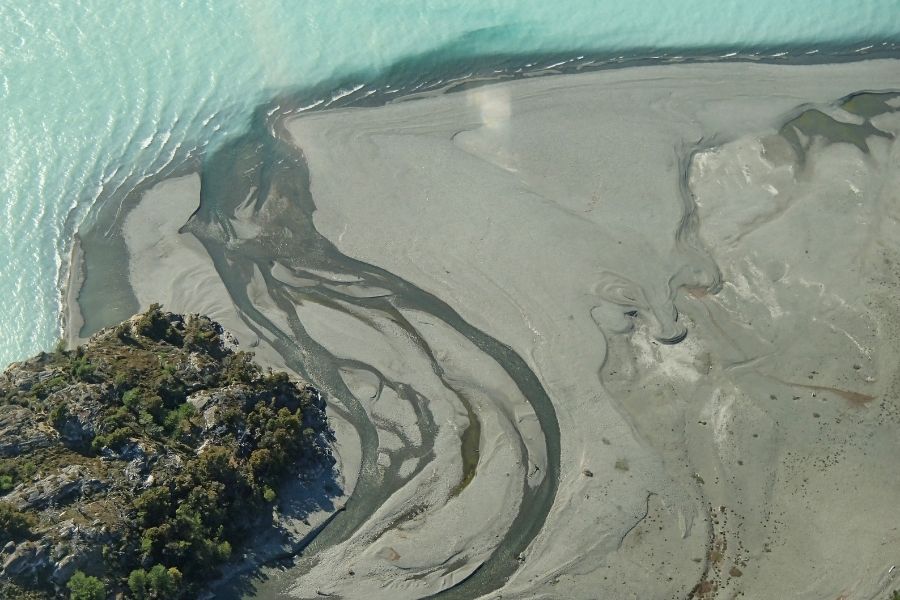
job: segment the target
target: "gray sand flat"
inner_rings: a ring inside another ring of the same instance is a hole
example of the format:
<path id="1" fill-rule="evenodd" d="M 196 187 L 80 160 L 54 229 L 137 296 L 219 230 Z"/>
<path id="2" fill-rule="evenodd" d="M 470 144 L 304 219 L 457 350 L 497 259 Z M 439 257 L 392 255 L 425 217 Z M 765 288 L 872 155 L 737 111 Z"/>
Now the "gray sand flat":
<path id="1" fill-rule="evenodd" d="M 345 257 L 302 250 L 285 219 L 295 201 L 276 185 L 264 202 L 245 202 L 228 214 L 226 260 L 214 264 L 199 238 L 180 229 L 200 198 L 196 177 L 158 185 L 129 215 L 125 228 L 135 295 L 142 303 L 162 299 L 174 310 L 210 311 L 273 365 L 295 364 L 277 351 L 289 337 L 331 392 L 333 404 L 359 435 L 348 454 L 359 522 L 341 534 L 325 532 L 304 562 L 257 585 L 257 597 L 421 598 L 470 580 L 444 597 L 580 599 L 615 598 L 883 598 L 898 582 L 900 535 L 893 518 L 900 492 L 893 461 L 900 454 L 898 374 L 900 219 L 900 119 L 895 100 L 864 99 L 840 108 L 834 103 L 857 90 L 900 89 L 900 62 L 888 60 L 800 67 L 735 63 L 644 67 L 503 83 L 373 108 L 310 113 L 287 121 L 287 131 L 308 162 L 315 226 Z M 560 433 L 540 427 L 550 422 L 522 374 L 529 369 L 549 396 Z M 545 521 L 521 553 L 511 532 L 526 529 L 518 514 Z M 503 357 L 487 336 L 508 345 L 524 363 Z M 558 490 L 544 502 L 549 476 L 559 464 Z M 235 267 L 223 286 L 222 264 Z M 458 313 L 477 335 L 434 299 Z"/>
<path id="2" fill-rule="evenodd" d="M 891 62 L 805 67 L 725 64 L 651 67 L 497 85 L 379 108 L 315 114 L 295 119 L 287 127 L 309 162 L 317 228 L 347 254 L 386 268 L 450 303 L 470 322 L 516 349 L 541 378 L 556 406 L 562 437 L 562 478 L 550 517 L 501 596 L 529 598 L 658 598 L 686 596 L 698 585 L 712 597 L 881 597 L 900 557 L 900 536 L 883 520 L 895 510 L 900 484 L 890 473 L 898 449 L 895 340 L 886 336 L 897 312 L 892 263 L 896 252 L 897 153 L 888 137 L 872 138 L 868 157 L 852 144 L 814 142 L 802 168 L 789 148 L 767 159 L 761 141 L 808 103 L 827 105 L 856 90 L 900 87 L 898 63 Z M 383 574 L 384 597 L 408 597 L 388 562 L 368 570 L 371 578 Z M 350 580 L 326 588 L 349 598 L 361 597 Z M 325 561 L 319 586 L 341 566 Z M 375 546 L 349 552 L 364 562 Z"/>

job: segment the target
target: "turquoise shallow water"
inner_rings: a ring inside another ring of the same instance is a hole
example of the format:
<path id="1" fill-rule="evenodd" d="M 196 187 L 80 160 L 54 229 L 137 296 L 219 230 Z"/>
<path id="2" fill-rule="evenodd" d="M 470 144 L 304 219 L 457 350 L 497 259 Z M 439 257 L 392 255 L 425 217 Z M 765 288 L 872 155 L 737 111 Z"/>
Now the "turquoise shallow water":
<path id="1" fill-rule="evenodd" d="M 345 80 L 344 91 L 374 80 L 394 64 L 422 55 L 416 67 L 428 72 L 428 60 L 465 62 L 476 57 L 517 54 L 533 56 L 654 56 L 665 52 L 715 56 L 734 52 L 770 55 L 791 49 L 795 55 L 865 52 L 900 42 L 900 0 L 826 0 L 737 2 L 717 0 L 618 2 L 609 0 L 549 1 L 424 0 L 188 1 L 161 0 L 156 2 L 85 0 L 46 1 L 7 0 L 0 5 L 0 117 L 6 140 L 0 147 L 0 253 L 0 366 L 51 346 L 59 335 L 59 286 L 72 234 L 98 198 L 114 199 L 177 162 L 243 129 L 254 107 L 284 90 L 311 87 L 326 81 Z"/>

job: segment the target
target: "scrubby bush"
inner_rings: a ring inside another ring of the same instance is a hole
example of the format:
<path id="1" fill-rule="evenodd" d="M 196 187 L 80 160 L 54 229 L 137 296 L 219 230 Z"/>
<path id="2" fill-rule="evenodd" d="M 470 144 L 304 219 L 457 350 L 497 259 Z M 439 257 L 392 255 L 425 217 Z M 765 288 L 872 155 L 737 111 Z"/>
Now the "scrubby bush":
<path id="1" fill-rule="evenodd" d="M 32 536 L 32 529 L 36 523 L 34 517 L 27 513 L 18 510 L 10 504 L 6 502 L 0 502 L 0 539 L 4 539 L 16 541 L 26 539 Z"/>
<path id="2" fill-rule="evenodd" d="M 182 582 L 182 573 L 175 567 L 167 568 L 160 564 L 156 564 L 148 572 L 143 569 L 132 570 L 128 578 L 128 585 L 133 597 L 137 600 L 153 599 L 166 600 L 178 598 Z"/>
<path id="3" fill-rule="evenodd" d="M 106 600 L 106 587 L 104 583 L 96 577 L 88 576 L 81 571 L 76 571 L 67 583 L 67 587 L 70 592 L 70 600 Z"/>
<path id="4" fill-rule="evenodd" d="M 31 395 L 37 398 L 43 399 L 47 397 L 49 394 L 62 388 L 69 384 L 69 381 L 66 376 L 60 375 L 56 375 L 46 380 L 34 385 L 31 390 Z"/>
<path id="5" fill-rule="evenodd" d="M 183 342 L 185 349 L 195 351 L 199 350 L 204 351 L 217 358 L 222 357 L 222 350 L 221 329 L 215 324 L 207 318 L 196 315 L 190 315 L 185 324 L 185 332 L 183 338 Z"/>
<path id="6" fill-rule="evenodd" d="M 259 368 L 253 361 L 254 355 L 248 352 L 238 352 L 225 358 L 225 370 L 223 379 L 225 384 L 248 383 L 252 382 L 261 376 L 261 372 Z"/>
<path id="7" fill-rule="evenodd" d="M 126 391 L 122 396 L 122 404 L 128 409 L 132 411 L 137 411 L 140 405 L 141 396 L 141 392 L 137 387 Z"/>
<path id="8" fill-rule="evenodd" d="M 147 527 L 159 525 L 168 517 L 171 507 L 171 494 L 167 486 L 155 486 L 145 491 L 133 501 L 133 506 L 137 512 L 138 517 L 141 523 Z"/>
<path id="9" fill-rule="evenodd" d="M 168 435 L 172 435 L 180 433 L 187 433 L 190 428 L 190 421 L 196 412 L 193 406 L 188 403 L 184 403 L 177 407 L 167 412 L 163 420 L 163 426 Z"/>
<path id="10" fill-rule="evenodd" d="M 135 329 L 138 334 L 152 339 L 159 340 L 163 339 L 169 327 L 169 322 L 162 313 L 160 304 L 154 302 L 149 309 L 138 318 L 135 324 Z"/>
<path id="11" fill-rule="evenodd" d="M 57 430 L 63 427 L 68 417 L 68 412 L 64 403 L 54 405 L 50 412 L 50 418 L 53 425 Z"/>
<path id="12" fill-rule="evenodd" d="M 115 429 L 108 434 L 98 435 L 92 440 L 92 448 L 95 452 L 99 452 L 104 448 L 109 448 L 113 450 L 119 450 L 122 446 L 131 436 L 131 429 L 125 427 L 121 427 Z"/>
<path id="13" fill-rule="evenodd" d="M 132 596 L 136 600 L 145 600 L 149 597 L 147 572 L 143 569 L 135 569 L 130 574 L 127 581 L 128 586 Z"/>
<path id="14" fill-rule="evenodd" d="M 74 378 L 80 381 L 91 382 L 94 380 L 95 368 L 85 356 L 79 356 L 72 361 L 70 368 L 70 372 Z"/>
<path id="15" fill-rule="evenodd" d="M 12 491 L 18 483 L 24 481 L 34 475 L 37 470 L 37 466 L 31 460 L 24 460 L 20 457 L 15 459 L 0 459 L 0 496 Z"/>

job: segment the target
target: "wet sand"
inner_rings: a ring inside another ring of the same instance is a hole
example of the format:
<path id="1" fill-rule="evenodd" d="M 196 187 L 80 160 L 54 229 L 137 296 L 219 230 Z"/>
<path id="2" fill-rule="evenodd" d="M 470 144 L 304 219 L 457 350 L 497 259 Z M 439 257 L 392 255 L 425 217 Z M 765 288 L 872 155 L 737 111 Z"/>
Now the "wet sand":
<path id="1" fill-rule="evenodd" d="M 207 312 L 270 365 L 293 370 L 327 390 L 335 417 L 350 424 L 337 444 L 360 449 L 343 467 L 354 496 L 293 567 L 253 582 L 258 597 L 424 598 L 638 598 L 705 597 L 881 598 L 897 584 L 894 565 L 900 561 L 900 533 L 889 523 L 900 491 L 892 466 L 900 448 L 897 372 L 900 151 L 900 98 L 888 95 L 845 96 L 864 90 L 900 89 L 898 60 L 831 65 L 694 64 L 634 68 L 493 84 L 391 104 L 300 115 L 240 142 L 206 163 L 205 172 L 159 183 L 130 208 L 120 233 L 129 254 L 129 286 L 141 305 L 160 300 L 172 311 Z"/>

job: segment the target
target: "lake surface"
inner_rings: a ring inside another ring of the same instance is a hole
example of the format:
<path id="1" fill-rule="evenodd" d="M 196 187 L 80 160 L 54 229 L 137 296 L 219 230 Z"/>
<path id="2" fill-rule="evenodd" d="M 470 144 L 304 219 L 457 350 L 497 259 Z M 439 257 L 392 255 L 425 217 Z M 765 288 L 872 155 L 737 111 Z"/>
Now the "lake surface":
<path id="1" fill-rule="evenodd" d="M 139 186 L 204 155 L 205 150 L 246 131 L 255 107 L 286 92 L 308 91 L 309 104 L 322 109 L 338 98 L 360 99 L 369 94 L 403 93 L 473 72 L 587 66 L 632 59 L 671 60 L 674 56 L 743 58 L 779 56 L 793 61 L 843 59 L 892 51 L 900 38 L 897 0 L 775 2 L 681 2 L 497 2 L 419 2 L 410 0 L 279 2 L 174 2 L 99 1 L 39 2 L 13 0 L 0 6 L 0 111 L 6 139 L 0 150 L 3 216 L 0 220 L 0 366 L 50 347 L 60 335 L 60 283 L 66 279 L 72 237 L 97 202 L 118 202 Z"/>

